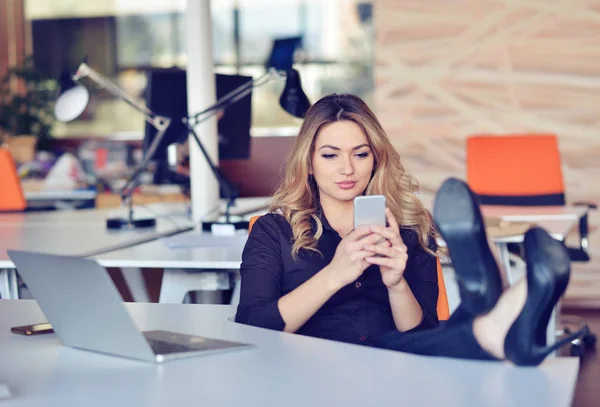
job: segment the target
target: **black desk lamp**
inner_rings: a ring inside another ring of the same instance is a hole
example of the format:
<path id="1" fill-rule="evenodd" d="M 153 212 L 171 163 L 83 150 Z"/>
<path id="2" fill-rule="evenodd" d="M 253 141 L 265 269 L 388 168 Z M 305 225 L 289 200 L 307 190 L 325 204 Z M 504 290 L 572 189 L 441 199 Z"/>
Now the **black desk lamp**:
<path id="1" fill-rule="evenodd" d="M 212 224 L 218 223 L 233 224 L 237 228 L 248 228 L 248 222 L 230 222 L 230 211 L 239 195 L 239 191 L 236 186 L 229 181 L 211 159 L 194 129 L 195 126 L 240 100 L 251 92 L 255 88 L 265 84 L 274 79 L 286 79 L 286 83 L 279 100 L 280 105 L 286 112 L 301 119 L 311 105 L 301 86 L 301 81 L 298 71 L 291 69 L 281 71 L 271 68 L 262 76 L 235 89 L 218 100 L 215 104 L 204 110 L 183 120 L 187 126 L 186 133 L 191 134 L 199 147 L 219 185 L 223 196 L 227 201 L 224 222 L 203 221 L 203 230 L 211 230 Z"/>
<path id="2" fill-rule="evenodd" d="M 170 123 L 169 118 L 158 115 L 137 101 L 116 85 L 101 75 L 83 62 L 74 76 L 70 87 L 62 90 L 55 106 L 55 115 L 58 120 L 64 122 L 72 121 L 80 115 L 85 109 L 89 100 L 89 94 L 86 88 L 74 81 L 87 77 L 115 96 L 121 98 L 137 110 L 144 114 L 145 119 L 158 131 L 140 164 L 136 167 L 121 191 L 122 202 L 128 207 L 128 216 L 124 218 L 107 218 L 107 229 L 117 229 L 155 226 L 156 222 L 154 218 L 133 218 L 132 195 L 138 184 L 138 176 L 144 170 L 160 143 Z M 298 118 L 303 117 L 311 104 L 302 89 L 299 73 L 295 69 L 279 70 L 271 67 L 264 75 L 237 88 L 222 97 L 212 106 L 183 120 L 187 128 L 181 138 L 191 133 L 219 184 L 222 194 L 227 200 L 227 205 L 225 213 L 225 223 L 230 223 L 230 210 L 239 196 L 239 191 L 236 186 L 229 181 L 212 160 L 194 129 L 195 126 L 213 116 L 219 111 L 224 109 L 240 100 L 251 92 L 255 88 L 265 84 L 274 79 L 286 79 L 286 83 L 279 100 L 281 106 L 285 111 Z M 210 230 L 212 223 L 222 223 L 218 222 L 203 222 L 203 228 Z M 248 221 L 234 224 L 239 228 L 248 227 Z"/>
<path id="3" fill-rule="evenodd" d="M 76 81 L 87 77 L 113 95 L 123 100 L 144 115 L 146 121 L 157 129 L 157 133 L 141 162 L 135 169 L 120 192 L 122 203 L 127 207 L 128 213 L 126 217 L 107 218 L 106 223 L 107 229 L 123 229 L 145 227 L 155 227 L 156 219 L 152 217 L 134 218 L 132 196 L 138 184 L 138 178 L 140 174 L 147 166 L 153 156 L 170 124 L 170 119 L 159 115 L 153 112 L 145 106 L 141 104 L 116 85 L 91 68 L 86 63 L 82 63 L 70 80 L 63 80 L 61 92 L 56 101 L 54 113 L 57 119 L 62 122 L 68 122 L 73 120 L 83 113 L 89 101 L 89 93 L 87 89 Z"/>

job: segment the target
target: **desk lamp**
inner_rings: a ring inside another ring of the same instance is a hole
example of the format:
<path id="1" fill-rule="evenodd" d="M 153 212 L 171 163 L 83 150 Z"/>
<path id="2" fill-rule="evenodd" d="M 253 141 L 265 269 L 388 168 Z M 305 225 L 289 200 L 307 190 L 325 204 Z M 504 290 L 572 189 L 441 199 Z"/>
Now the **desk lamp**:
<path id="1" fill-rule="evenodd" d="M 120 192 L 122 203 L 127 206 L 128 212 L 127 217 L 113 217 L 106 220 L 107 229 L 126 229 L 142 227 L 155 227 L 156 219 L 151 217 L 135 218 L 133 212 L 133 204 L 132 199 L 133 193 L 138 184 L 138 178 L 140 174 L 147 166 L 153 156 L 170 124 L 170 119 L 159 115 L 155 113 L 129 95 L 123 90 L 83 62 L 69 82 L 61 88 L 61 93 L 56 101 L 54 113 L 57 119 L 62 122 L 68 122 L 73 120 L 83 113 L 89 101 L 89 91 L 77 81 L 87 77 L 113 95 L 123 100 L 144 115 L 145 120 L 157 129 L 157 134 L 140 163 L 135 169 Z"/>
<path id="2" fill-rule="evenodd" d="M 214 163 L 194 129 L 197 125 L 245 97 L 255 88 L 263 85 L 274 79 L 286 79 L 285 86 L 279 100 L 280 106 L 288 113 L 299 118 L 303 117 L 311 104 L 302 88 L 299 73 L 294 69 L 279 70 L 271 67 L 267 72 L 257 79 L 244 84 L 230 92 L 221 98 L 213 105 L 183 120 L 187 128 L 181 139 L 191 134 L 200 149 L 219 185 L 223 196 L 227 199 L 224 223 L 230 224 L 230 210 L 239 195 L 239 191 L 236 186 L 229 181 Z M 132 201 L 131 196 L 137 184 L 137 177 L 146 166 L 153 155 L 170 123 L 170 119 L 158 115 L 139 103 L 125 92 L 95 71 L 83 62 L 72 79 L 76 81 L 84 77 L 88 77 L 114 95 L 125 100 L 129 104 L 144 114 L 146 120 L 156 128 L 158 132 L 142 161 L 132 174 L 121 193 L 122 200 L 128 204 L 129 216 L 126 220 L 121 218 L 107 220 L 107 227 L 115 229 L 128 227 L 155 226 L 155 219 L 133 219 Z M 56 103 L 55 114 L 58 120 L 66 122 L 76 119 L 84 110 L 89 100 L 89 94 L 86 88 L 79 84 L 74 84 L 70 88 L 63 90 Z M 203 222 L 203 228 L 209 230 L 212 224 L 221 222 Z M 247 227 L 247 222 L 240 222 L 236 227 L 240 228 Z"/>
<path id="3" fill-rule="evenodd" d="M 227 204 L 224 216 L 224 222 L 216 221 L 217 222 L 203 221 L 203 229 L 210 230 L 212 225 L 216 223 L 234 224 L 235 228 L 248 228 L 248 221 L 231 222 L 230 210 L 239 196 L 239 191 L 235 185 L 230 182 L 210 158 L 203 144 L 194 129 L 195 126 L 209 118 L 245 97 L 255 88 L 263 85 L 274 79 L 286 79 L 285 86 L 279 100 L 280 106 L 287 112 L 295 117 L 302 118 L 310 106 L 310 102 L 302 89 L 299 72 L 291 68 L 283 71 L 271 67 L 267 72 L 258 78 L 248 82 L 233 90 L 218 100 L 215 104 L 204 110 L 184 119 L 187 129 L 180 139 L 184 138 L 188 134 L 192 135 L 219 184 L 223 197 L 227 200 Z"/>

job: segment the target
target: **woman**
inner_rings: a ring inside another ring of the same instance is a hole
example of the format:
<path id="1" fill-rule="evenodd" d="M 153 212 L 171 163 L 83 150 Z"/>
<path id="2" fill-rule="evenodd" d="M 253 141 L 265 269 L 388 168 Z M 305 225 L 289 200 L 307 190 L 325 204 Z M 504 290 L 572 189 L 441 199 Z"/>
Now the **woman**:
<path id="1" fill-rule="evenodd" d="M 477 205 L 467 186 L 455 180 L 441 190 L 436 205 L 436 222 L 450 249 L 464 303 L 453 316 L 447 326 L 437 329 L 436 307 L 438 294 L 435 231 L 431 217 L 414 193 L 417 185 L 402 166 L 400 158 L 375 116 L 363 101 L 352 95 L 332 95 L 322 98 L 309 109 L 287 164 L 285 177 L 274 197 L 270 213 L 257 219 L 243 253 L 241 291 L 236 321 L 256 326 L 346 342 L 385 347 L 414 353 L 482 359 L 505 359 L 504 338 L 518 315 L 532 326 L 531 307 L 538 309 L 540 300 L 526 308 L 527 286 L 523 280 L 501 296 L 499 272 L 488 245 Z M 388 227 L 365 226 L 353 229 L 353 199 L 361 195 L 385 195 Z M 531 234 L 527 241 L 548 243 L 541 232 Z M 463 211 L 444 210 L 461 202 Z M 558 294 L 553 276 L 553 286 L 546 289 Z M 568 275 L 568 269 L 552 275 Z M 547 267 L 531 267 L 548 272 Z M 440 204 L 449 199 L 450 205 Z M 524 362 L 517 357 L 515 363 Z"/>

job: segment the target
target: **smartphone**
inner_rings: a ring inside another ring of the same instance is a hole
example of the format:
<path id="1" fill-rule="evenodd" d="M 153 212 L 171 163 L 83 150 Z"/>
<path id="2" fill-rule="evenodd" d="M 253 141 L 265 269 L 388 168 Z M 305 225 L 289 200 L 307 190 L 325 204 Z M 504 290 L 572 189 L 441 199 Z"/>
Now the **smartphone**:
<path id="1" fill-rule="evenodd" d="M 54 331 L 50 323 L 41 323 L 37 324 L 29 325 L 14 327 L 11 328 L 11 332 L 17 334 L 30 336 L 31 335 L 37 335 L 53 333 Z"/>
<path id="2" fill-rule="evenodd" d="M 386 226 L 386 213 L 385 215 L 386 201 L 385 196 L 381 195 L 370 195 L 366 196 L 359 196 L 354 199 L 354 228 L 361 226 L 369 225 Z"/>

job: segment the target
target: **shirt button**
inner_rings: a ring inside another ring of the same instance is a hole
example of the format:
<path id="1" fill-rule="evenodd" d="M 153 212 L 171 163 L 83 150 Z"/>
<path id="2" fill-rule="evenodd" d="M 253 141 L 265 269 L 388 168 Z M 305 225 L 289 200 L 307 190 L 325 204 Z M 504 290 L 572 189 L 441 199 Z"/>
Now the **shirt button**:
<path id="1" fill-rule="evenodd" d="M 356 282 L 355 285 L 356 288 L 360 288 L 362 284 L 360 282 Z"/>
<path id="2" fill-rule="evenodd" d="M 359 341 L 366 341 L 367 338 L 365 336 L 361 336 L 359 339 L 361 340 Z"/>

